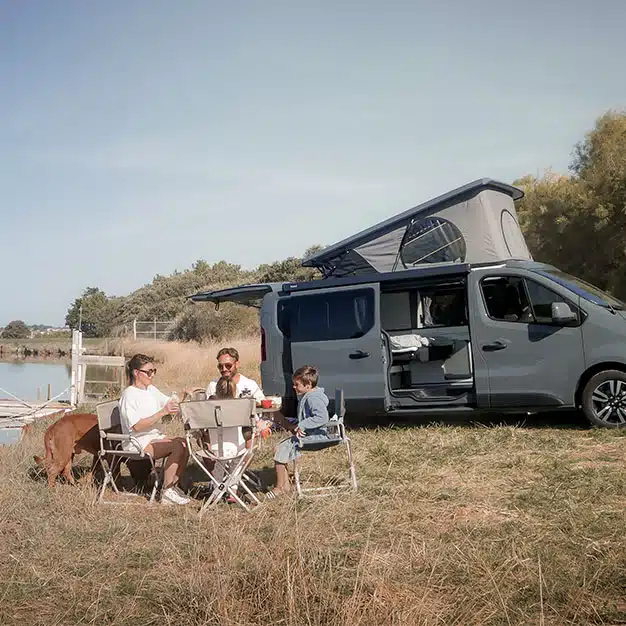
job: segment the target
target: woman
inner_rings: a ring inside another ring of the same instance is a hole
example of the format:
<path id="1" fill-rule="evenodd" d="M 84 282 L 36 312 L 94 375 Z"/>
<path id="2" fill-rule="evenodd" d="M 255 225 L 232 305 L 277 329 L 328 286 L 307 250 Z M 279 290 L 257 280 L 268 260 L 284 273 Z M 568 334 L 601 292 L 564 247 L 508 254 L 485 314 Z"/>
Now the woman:
<path id="1" fill-rule="evenodd" d="M 176 414 L 180 411 L 178 402 L 159 391 L 151 382 L 156 372 L 152 357 L 137 353 L 131 358 L 126 367 L 129 386 L 123 391 L 119 403 L 122 431 L 133 436 L 145 452 L 151 455 L 155 460 L 165 458 L 163 487 L 161 498 L 162 504 L 186 504 L 190 501 L 177 487 L 180 476 L 186 467 L 188 458 L 188 452 L 184 438 L 168 438 L 156 428 L 157 423 L 168 414 Z M 135 449 L 130 443 L 125 443 L 125 449 Z"/>

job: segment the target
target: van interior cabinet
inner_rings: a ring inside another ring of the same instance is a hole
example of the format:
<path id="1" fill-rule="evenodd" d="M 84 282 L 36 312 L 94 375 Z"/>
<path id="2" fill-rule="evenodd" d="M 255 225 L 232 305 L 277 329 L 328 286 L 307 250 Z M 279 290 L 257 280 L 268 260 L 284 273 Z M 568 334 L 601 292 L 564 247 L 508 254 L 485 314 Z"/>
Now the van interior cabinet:
<path id="1" fill-rule="evenodd" d="M 389 365 L 389 380 L 391 392 L 414 392 L 422 389 L 426 395 L 445 396 L 455 396 L 473 386 L 471 352 L 469 328 L 467 324 L 467 300 L 465 283 L 459 281 L 449 283 L 424 285 L 409 289 L 381 293 L 381 322 L 384 344 Z"/>

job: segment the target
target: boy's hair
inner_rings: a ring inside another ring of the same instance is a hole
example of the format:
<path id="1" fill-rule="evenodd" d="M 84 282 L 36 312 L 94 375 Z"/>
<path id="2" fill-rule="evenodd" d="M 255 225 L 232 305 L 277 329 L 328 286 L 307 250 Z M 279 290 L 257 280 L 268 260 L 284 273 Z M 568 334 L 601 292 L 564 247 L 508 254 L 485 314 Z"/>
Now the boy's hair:
<path id="1" fill-rule="evenodd" d="M 223 376 L 217 381 L 216 386 L 215 395 L 217 399 L 236 398 L 236 384 L 231 377 L 225 377 Z"/>
<path id="2" fill-rule="evenodd" d="M 319 378 L 319 370 L 313 366 L 307 365 L 299 368 L 295 371 L 292 377 L 292 381 L 299 380 L 306 386 L 309 386 L 313 388 L 317 386 Z"/>
<path id="3" fill-rule="evenodd" d="M 218 353 L 216 358 L 218 359 L 222 356 L 227 355 L 234 359 L 236 361 L 240 360 L 238 352 L 236 348 L 230 347 L 225 347 L 220 349 Z"/>

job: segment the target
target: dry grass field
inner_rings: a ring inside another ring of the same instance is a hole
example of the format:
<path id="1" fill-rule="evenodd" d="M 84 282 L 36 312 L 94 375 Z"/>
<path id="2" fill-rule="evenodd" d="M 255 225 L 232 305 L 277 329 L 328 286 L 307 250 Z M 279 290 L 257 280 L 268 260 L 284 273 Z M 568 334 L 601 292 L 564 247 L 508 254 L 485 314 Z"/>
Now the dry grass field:
<path id="1" fill-rule="evenodd" d="M 93 505 L 94 487 L 59 483 L 53 493 L 33 472 L 32 454 L 42 452 L 42 422 L 17 445 L 0 449 L 0 625 L 46 624 L 219 625 L 494 625 L 613 625 L 626 623 L 626 433 L 571 427 L 551 427 L 547 421 L 542 425 L 390 425 L 351 429 L 360 486 L 358 493 L 304 502 L 289 497 L 263 503 L 250 515 L 227 503 L 199 519 L 197 502 L 186 507 Z M 123 348 L 127 356 L 136 351 L 154 354 L 159 362 L 155 385 L 168 390 L 203 384 L 214 372 L 216 346 L 143 343 Z M 343 470 L 341 453 L 336 449 L 305 457 L 303 470 L 312 482 L 321 483 Z M 245 374 L 256 376 L 256 341 L 232 341 L 241 351 Z M 272 445 L 281 435 L 266 441 L 253 466 L 271 483 Z M 172 421 L 167 430 L 182 434 L 181 424 Z M 89 464 L 89 456 L 78 457 L 81 470 Z"/>

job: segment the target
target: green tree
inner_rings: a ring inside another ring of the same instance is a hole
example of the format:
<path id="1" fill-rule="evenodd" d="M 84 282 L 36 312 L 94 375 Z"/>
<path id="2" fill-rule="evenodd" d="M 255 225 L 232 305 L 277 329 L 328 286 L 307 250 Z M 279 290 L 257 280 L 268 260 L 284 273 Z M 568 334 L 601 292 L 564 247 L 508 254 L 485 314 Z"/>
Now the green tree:
<path id="1" fill-rule="evenodd" d="M 598 119 L 595 126 L 575 148 L 569 176 L 558 176 L 549 171 L 541 178 L 525 177 L 514 183 L 526 190 L 526 195 L 518 207 L 520 222 L 530 249 L 536 260 L 550 263 L 579 276 L 611 292 L 622 299 L 626 298 L 626 275 L 623 270 L 626 260 L 626 113 L 609 112 Z"/>
<path id="2" fill-rule="evenodd" d="M 278 261 L 273 263 L 260 265 L 257 270 L 257 279 L 259 283 L 284 282 L 303 282 L 321 278 L 321 275 L 316 268 L 302 267 L 302 261 L 321 249 L 321 246 L 314 246 L 306 250 L 302 258 L 294 257 L 290 257 L 282 261 Z"/>
<path id="3" fill-rule="evenodd" d="M 87 287 L 81 296 L 77 298 L 68 310 L 65 320 L 66 325 L 77 330 L 81 321 L 81 329 L 87 337 L 100 337 L 107 336 L 111 331 L 114 325 L 118 303 L 115 299 L 109 299 L 103 291 L 95 287 Z"/>
<path id="4" fill-rule="evenodd" d="M 27 325 L 21 320 L 15 320 L 10 322 L 3 330 L 1 334 L 3 339 L 21 339 L 30 338 L 31 332 Z"/>

